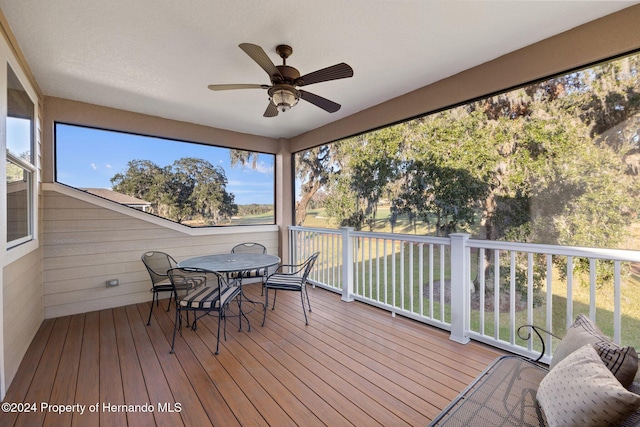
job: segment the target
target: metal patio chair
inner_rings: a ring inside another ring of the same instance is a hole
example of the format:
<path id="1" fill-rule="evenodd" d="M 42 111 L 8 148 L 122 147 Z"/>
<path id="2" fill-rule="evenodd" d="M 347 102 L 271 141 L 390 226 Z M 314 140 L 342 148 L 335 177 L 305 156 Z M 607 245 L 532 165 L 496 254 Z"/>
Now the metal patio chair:
<path id="1" fill-rule="evenodd" d="M 309 313 L 311 310 L 306 284 L 309 274 L 313 268 L 320 252 L 316 252 L 309 257 L 301 264 L 281 264 L 274 273 L 268 276 L 264 284 L 265 294 L 265 303 L 262 326 L 264 326 L 266 319 L 266 312 L 268 305 L 268 299 L 269 289 L 274 289 L 274 298 L 272 308 L 274 310 L 278 290 L 300 292 L 303 312 L 305 317 L 305 324 L 308 325 L 308 320 L 304 304 L 304 296 L 306 295 Z"/>
<path id="2" fill-rule="evenodd" d="M 266 247 L 262 244 L 251 242 L 245 242 L 235 246 L 231 249 L 231 253 L 256 254 L 266 254 L 267 252 Z M 268 268 L 261 268 L 257 269 L 238 272 L 230 273 L 229 278 L 237 280 L 241 283 L 243 278 L 261 278 L 263 287 L 268 273 Z"/>
<path id="3" fill-rule="evenodd" d="M 218 312 L 217 342 L 215 354 L 219 354 L 220 331 L 222 322 L 224 321 L 224 336 L 226 342 L 226 311 L 230 302 L 235 298 L 239 308 L 239 318 L 240 330 L 242 326 L 242 317 L 248 320 L 242 311 L 241 287 L 237 286 L 229 286 L 224 276 L 218 273 L 194 268 L 174 268 L 167 272 L 171 284 L 173 288 L 176 308 L 174 330 L 170 353 L 174 353 L 175 339 L 177 330 L 181 329 L 182 323 L 182 312 L 186 311 L 188 324 L 189 312 L 194 312 L 194 319 L 190 329 L 197 330 L 197 320 L 212 312 Z M 179 289 L 195 286 L 198 282 L 204 284 L 195 290 L 181 297 L 177 293 Z"/>
<path id="4" fill-rule="evenodd" d="M 152 286 L 151 291 L 153 295 L 147 326 L 149 326 L 152 314 L 154 303 L 159 307 L 159 299 L 158 294 L 164 292 L 170 292 L 169 301 L 167 307 L 167 311 L 169 311 L 171 303 L 174 293 L 174 289 L 167 274 L 168 270 L 177 267 L 177 263 L 173 257 L 166 253 L 158 251 L 149 251 L 142 254 L 141 259 L 149 274 L 152 282 Z M 178 288 L 179 291 L 188 291 L 201 285 L 203 282 L 194 282 Z"/>

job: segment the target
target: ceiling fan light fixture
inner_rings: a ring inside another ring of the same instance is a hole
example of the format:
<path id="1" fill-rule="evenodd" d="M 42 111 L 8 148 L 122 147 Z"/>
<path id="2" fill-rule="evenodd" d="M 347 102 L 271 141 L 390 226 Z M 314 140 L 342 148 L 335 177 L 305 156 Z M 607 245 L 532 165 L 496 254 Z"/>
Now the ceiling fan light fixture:
<path id="1" fill-rule="evenodd" d="M 287 111 L 293 107 L 298 103 L 300 96 L 299 91 L 292 87 L 284 86 L 273 86 L 268 92 L 271 102 L 277 107 L 279 111 L 283 112 Z"/>

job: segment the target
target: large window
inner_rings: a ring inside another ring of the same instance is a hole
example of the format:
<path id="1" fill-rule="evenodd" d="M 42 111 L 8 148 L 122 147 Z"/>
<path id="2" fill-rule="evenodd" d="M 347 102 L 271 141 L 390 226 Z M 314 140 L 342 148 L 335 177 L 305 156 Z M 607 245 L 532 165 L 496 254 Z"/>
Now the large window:
<path id="1" fill-rule="evenodd" d="M 551 78 L 446 110 L 296 154 L 297 223 L 309 226 L 334 227 L 349 225 L 363 230 L 445 236 L 453 232 L 468 232 L 475 238 L 566 245 L 640 249 L 640 135 L 640 55 L 634 54 Z"/>
<path id="2" fill-rule="evenodd" d="M 33 234 L 34 211 L 33 192 L 33 177 L 35 172 L 33 143 L 34 139 L 34 104 L 10 66 L 7 66 L 7 84 L 6 155 L 7 212 L 6 216 L 7 234 L 7 241 L 10 247 L 22 243 L 31 239 Z"/>
<path id="3" fill-rule="evenodd" d="M 275 224 L 274 207 L 275 182 L 274 177 L 275 155 L 224 148 L 214 146 L 57 123 L 55 127 L 56 181 L 145 212 L 159 216 L 191 227 L 238 225 Z"/>

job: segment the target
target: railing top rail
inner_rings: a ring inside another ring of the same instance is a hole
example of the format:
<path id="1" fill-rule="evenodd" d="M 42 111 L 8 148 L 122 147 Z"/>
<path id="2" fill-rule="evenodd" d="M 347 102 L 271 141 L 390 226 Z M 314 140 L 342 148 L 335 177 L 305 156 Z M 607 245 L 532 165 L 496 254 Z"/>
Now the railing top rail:
<path id="1" fill-rule="evenodd" d="M 450 238 L 444 237 L 427 236 L 407 234 L 357 231 L 353 230 L 349 234 L 356 237 L 366 237 L 387 240 L 406 241 L 420 243 L 428 243 L 450 245 Z M 338 229 L 316 228 L 300 226 L 290 226 L 289 230 L 297 231 L 314 232 L 328 234 L 342 234 L 342 229 Z"/>
<path id="2" fill-rule="evenodd" d="M 398 233 L 382 233 L 372 232 L 354 231 L 350 233 L 352 236 L 374 238 L 388 240 L 405 241 L 409 242 L 438 244 L 449 245 L 451 244 L 451 239 L 447 237 L 424 236 Z"/>
<path id="3" fill-rule="evenodd" d="M 466 246 L 470 248 L 501 250 L 564 256 L 568 256 L 632 262 L 640 262 L 640 251 L 620 249 L 595 248 L 531 243 L 510 242 L 474 239 L 466 239 Z M 451 239 L 447 237 L 422 236 L 406 234 L 354 231 L 348 233 L 353 236 L 390 240 L 435 244 L 451 245 Z M 289 230 L 306 231 L 328 234 L 342 234 L 342 229 L 315 228 L 299 226 L 290 226 Z"/>
<path id="4" fill-rule="evenodd" d="M 296 226 L 289 226 L 288 229 L 290 230 L 297 231 L 314 232 L 326 234 L 341 234 L 341 230 L 339 229 L 320 228 L 316 227 Z"/>
<path id="5" fill-rule="evenodd" d="M 470 239 L 466 241 L 467 247 L 474 248 L 505 250 L 555 255 L 614 260 L 636 262 L 640 262 L 640 251 L 617 249 L 595 248 L 583 247 L 565 246 L 542 244 L 513 242 L 495 241 L 474 239 Z"/>

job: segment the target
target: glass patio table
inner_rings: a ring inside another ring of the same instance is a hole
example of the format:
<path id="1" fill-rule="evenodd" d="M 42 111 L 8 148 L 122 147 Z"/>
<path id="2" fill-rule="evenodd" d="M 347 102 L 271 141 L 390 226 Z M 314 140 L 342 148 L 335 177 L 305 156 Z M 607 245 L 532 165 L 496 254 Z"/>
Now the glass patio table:
<path id="1" fill-rule="evenodd" d="M 227 254 L 217 254 L 201 256 L 187 259 L 180 262 L 178 267 L 186 267 L 197 268 L 220 273 L 240 273 L 257 269 L 266 268 L 279 264 L 281 260 L 279 256 L 267 254 L 229 253 Z"/>

